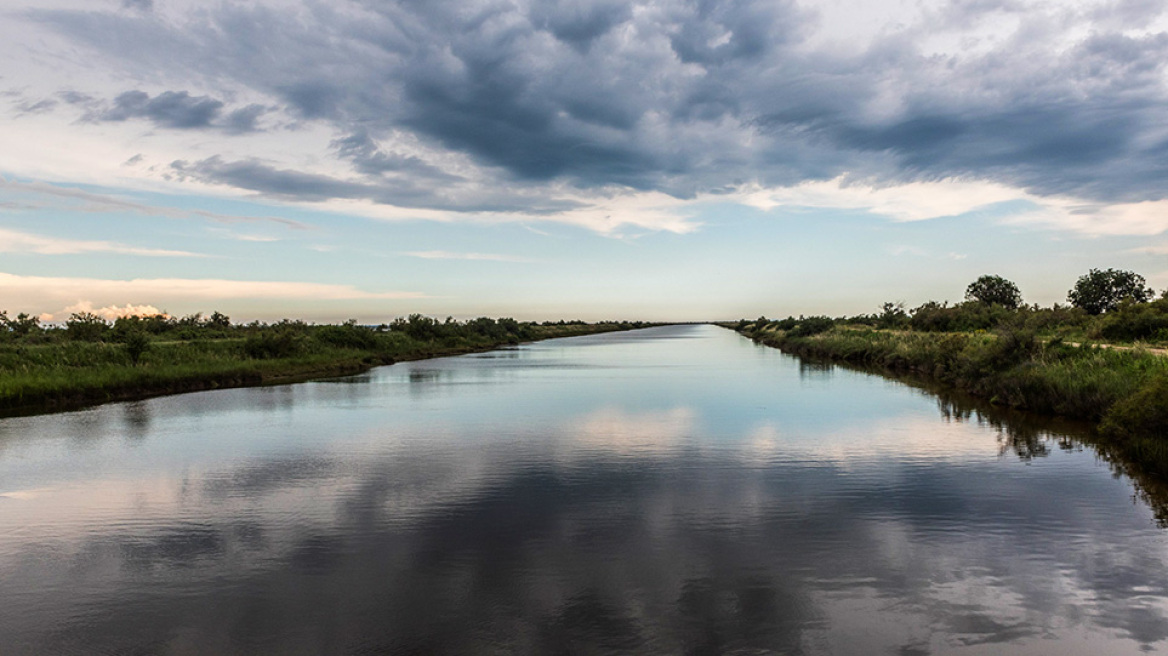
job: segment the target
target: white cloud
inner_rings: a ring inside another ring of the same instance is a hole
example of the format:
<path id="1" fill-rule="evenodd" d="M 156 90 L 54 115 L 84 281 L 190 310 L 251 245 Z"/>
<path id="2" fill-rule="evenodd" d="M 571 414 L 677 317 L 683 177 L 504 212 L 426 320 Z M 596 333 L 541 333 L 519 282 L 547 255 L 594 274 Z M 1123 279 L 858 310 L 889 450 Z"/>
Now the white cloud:
<path id="1" fill-rule="evenodd" d="M 0 295 L 10 307 L 59 307 L 70 305 L 77 307 L 97 307 L 117 309 L 119 303 L 127 304 L 121 307 L 164 306 L 173 302 L 197 301 L 202 302 L 246 299 L 327 301 L 332 300 L 381 300 L 426 298 L 426 294 L 405 291 L 371 292 L 347 285 L 284 281 L 258 281 L 167 278 L 120 280 L 85 278 L 27 276 L 0 272 Z"/>
<path id="2" fill-rule="evenodd" d="M 963 214 L 991 204 L 1027 198 L 1026 193 L 1001 184 L 981 181 L 948 180 L 879 186 L 848 182 L 846 175 L 831 180 L 807 182 L 788 187 L 745 189 L 737 195 L 742 203 L 765 210 L 781 207 L 834 208 L 864 210 L 900 221 L 916 221 Z"/>
<path id="3" fill-rule="evenodd" d="M 70 203 L 66 208 L 78 211 L 100 213 L 132 212 L 137 214 L 170 218 L 205 218 L 216 222 L 230 224 L 256 222 L 266 222 L 279 224 L 292 229 L 311 229 L 309 225 L 294 220 L 276 216 L 252 216 L 234 215 L 195 209 L 182 209 L 151 205 L 109 195 L 87 191 L 73 187 L 51 184 L 39 181 L 25 182 L 9 180 L 0 175 L 0 189 L 15 193 L 52 198 Z M 30 205 L 28 209 L 43 209 L 43 205 Z"/>
<path id="4" fill-rule="evenodd" d="M 151 305 L 139 305 L 127 304 L 121 307 L 114 305 L 99 308 L 95 308 L 93 303 L 88 301 L 81 301 L 65 308 L 60 313 L 41 315 L 43 320 L 53 320 L 54 316 L 65 316 L 75 313 L 91 313 L 110 321 L 125 317 L 166 315 L 166 313 Z"/>
<path id="5" fill-rule="evenodd" d="M 1133 235 L 1152 236 L 1168 231 L 1168 200 L 1102 205 L 1068 197 L 1040 199 L 1040 207 L 1034 211 L 1021 213 L 1006 220 L 1011 223 L 1029 223 L 1076 232 L 1091 236 L 1108 236 Z"/>
<path id="6" fill-rule="evenodd" d="M 70 254 L 96 253 L 100 252 L 143 256 L 166 257 L 205 257 L 200 254 L 186 251 L 159 249 L 141 248 L 108 241 L 75 240 L 55 238 L 0 228 L 0 252 L 19 253 L 31 253 L 55 255 Z"/>
<path id="7" fill-rule="evenodd" d="M 874 185 L 848 182 L 846 175 L 828 181 L 807 182 L 787 187 L 765 188 L 747 188 L 732 196 L 744 204 L 766 210 L 778 207 L 807 208 L 836 208 L 866 211 L 903 222 L 918 221 L 965 214 L 1009 202 L 1018 202 L 1020 207 L 1000 220 L 1009 224 L 1031 224 L 1093 236 L 1114 235 L 1154 235 L 1168 231 L 1168 201 L 1148 201 L 1136 203 L 1094 203 L 1070 196 L 1039 196 L 1003 184 L 986 181 L 951 179 L 895 185 Z"/>

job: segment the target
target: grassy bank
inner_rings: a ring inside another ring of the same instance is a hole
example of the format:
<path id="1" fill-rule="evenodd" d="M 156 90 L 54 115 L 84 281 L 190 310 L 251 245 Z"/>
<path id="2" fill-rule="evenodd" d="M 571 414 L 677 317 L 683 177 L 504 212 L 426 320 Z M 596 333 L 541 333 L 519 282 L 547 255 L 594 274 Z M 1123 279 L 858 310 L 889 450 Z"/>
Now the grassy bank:
<path id="1" fill-rule="evenodd" d="M 737 324 L 733 327 L 758 342 L 802 357 L 848 363 L 872 370 L 911 375 L 960 390 L 1000 405 L 1092 421 L 1101 435 L 1112 441 L 1122 455 L 1159 476 L 1168 475 L 1168 358 L 1141 349 L 1121 350 L 1087 345 L 1075 346 L 1056 338 L 1045 341 L 1026 329 L 1002 327 L 993 332 L 946 333 L 882 330 L 809 318 L 781 328 L 769 322 Z"/>
<path id="2" fill-rule="evenodd" d="M 289 382 L 315 377 L 358 373 L 374 366 L 401 361 L 480 351 L 520 342 L 638 328 L 645 324 L 624 322 L 535 324 L 508 320 L 478 319 L 469 322 L 441 321 L 415 315 L 390 325 L 371 327 L 350 323 L 339 325 L 310 325 L 294 321 L 238 326 L 222 320 L 154 321 L 150 318 L 125 321 L 112 325 L 89 319 L 84 330 L 38 328 L 25 334 L 6 333 L 0 341 L 0 410 L 9 415 L 61 410 L 117 400 L 127 400 L 180 392 Z"/>

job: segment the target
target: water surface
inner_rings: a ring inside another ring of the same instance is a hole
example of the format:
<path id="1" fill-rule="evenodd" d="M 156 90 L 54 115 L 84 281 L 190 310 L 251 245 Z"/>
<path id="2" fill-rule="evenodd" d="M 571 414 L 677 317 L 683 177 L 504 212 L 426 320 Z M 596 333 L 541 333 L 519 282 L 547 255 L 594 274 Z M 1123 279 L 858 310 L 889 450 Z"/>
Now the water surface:
<path id="1" fill-rule="evenodd" d="M 927 393 L 880 377 L 800 362 L 714 326 L 680 326 L 543 342 L 490 353 L 399 364 L 354 377 L 286 386 L 206 392 L 0 422 L 0 654 L 368 654 L 429 653 L 1117 654 L 1168 651 L 1168 540 L 1134 486 L 1064 428 L 983 421 Z"/>

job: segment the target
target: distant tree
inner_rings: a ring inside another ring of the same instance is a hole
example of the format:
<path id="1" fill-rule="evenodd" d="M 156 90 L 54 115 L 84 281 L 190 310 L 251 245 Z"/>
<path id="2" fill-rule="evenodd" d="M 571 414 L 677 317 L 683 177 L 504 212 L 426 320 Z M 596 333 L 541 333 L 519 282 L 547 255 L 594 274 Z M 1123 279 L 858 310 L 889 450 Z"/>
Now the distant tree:
<path id="1" fill-rule="evenodd" d="M 1153 290 L 1147 287 L 1145 279 L 1134 272 L 1109 269 L 1105 270 L 1092 269 L 1085 275 L 1080 277 L 1073 288 L 1068 293 L 1068 300 L 1072 305 L 1086 310 L 1089 314 L 1096 315 L 1111 311 L 1117 308 L 1121 301 L 1128 299 L 1141 303 L 1149 301 L 1153 296 Z"/>
<path id="2" fill-rule="evenodd" d="M 66 331 L 69 338 L 78 341 L 98 341 L 102 339 L 109 327 L 106 321 L 94 314 L 89 312 L 72 313 L 66 324 Z"/>
<path id="3" fill-rule="evenodd" d="M 39 330 L 39 318 L 31 316 L 26 313 L 20 313 L 15 318 L 11 319 L 4 317 L 6 327 L 17 337 L 23 337 Z"/>
<path id="4" fill-rule="evenodd" d="M 877 317 L 877 325 L 881 328 L 887 329 L 900 328 L 909 324 L 909 316 L 905 310 L 904 302 L 884 302 L 881 307 L 881 312 Z"/>
<path id="5" fill-rule="evenodd" d="M 965 297 L 967 301 L 976 301 L 991 305 L 999 305 L 1011 309 L 1017 309 L 1022 302 L 1022 296 L 1016 284 L 1002 277 L 995 275 L 983 275 L 967 287 Z"/>
<path id="6" fill-rule="evenodd" d="M 216 329 L 229 329 L 231 326 L 231 322 L 228 316 L 217 311 L 214 311 L 210 317 L 206 321 L 207 326 Z"/>

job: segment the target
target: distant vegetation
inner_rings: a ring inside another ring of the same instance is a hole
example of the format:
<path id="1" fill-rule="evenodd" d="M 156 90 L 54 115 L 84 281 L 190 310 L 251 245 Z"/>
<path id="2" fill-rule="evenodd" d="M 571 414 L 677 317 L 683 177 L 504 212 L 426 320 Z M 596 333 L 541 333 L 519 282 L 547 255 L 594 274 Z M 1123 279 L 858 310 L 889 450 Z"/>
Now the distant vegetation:
<path id="1" fill-rule="evenodd" d="M 1094 269 L 1080 278 L 1068 292 L 1068 305 L 1025 305 L 1016 284 L 998 276 L 983 276 L 967 286 L 965 303 L 928 302 L 907 310 L 902 303 L 886 302 L 876 314 L 833 318 L 824 316 L 744 319 L 730 326 L 758 341 L 800 356 L 832 360 L 920 377 L 972 393 L 1002 405 L 1096 421 L 1101 433 L 1117 441 L 1125 452 L 1159 474 L 1168 476 L 1168 355 L 1159 348 L 1168 347 L 1168 293 L 1156 300 L 1142 277 L 1132 272 Z"/>
<path id="2" fill-rule="evenodd" d="M 0 409 L 44 410 L 175 392 L 286 381 L 309 377 L 355 373 L 379 364 L 468 352 L 539 339 L 638 328 L 647 325 L 641 322 L 605 322 L 590 324 L 580 321 L 535 323 L 485 317 L 466 321 L 440 319 L 414 314 L 377 326 L 359 325 L 354 319 L 342 324 L 318 325 L 287 319 L 274 323 L 236 324 L 218 311 L 208 316 L 195 314 L 179 318 L 163 315 L 124 317 L 111 322 L 91 313 L 74 313 L 62 326 L 42 325 L 36 318 L 22 313 L 13 318 L 0 311 Z"/>

